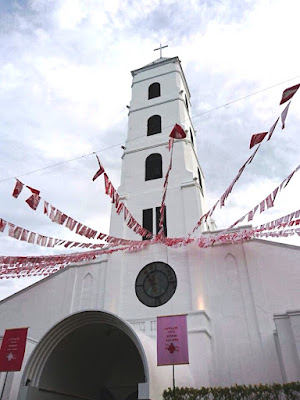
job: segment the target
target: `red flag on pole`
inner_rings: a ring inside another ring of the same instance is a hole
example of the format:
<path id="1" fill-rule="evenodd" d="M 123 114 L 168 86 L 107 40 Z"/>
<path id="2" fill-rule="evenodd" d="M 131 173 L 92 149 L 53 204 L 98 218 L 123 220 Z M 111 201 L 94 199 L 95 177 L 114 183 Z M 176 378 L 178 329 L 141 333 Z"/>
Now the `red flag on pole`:
<path id="1" fill-rule="evenodd" d="M 282 94 L 282 98 L 280 104 L 280 105 L 285 103 L 286 101 L 290 100 L 297 91 L 300 86 L 300 84 L 298 84 L 296 85 L 291 87 L 284 90 Z"/>
<path id="2" fill-rule="evenodd" d="M 6 329 L 2 342 L 0 352 L 0 372 L 11 371 L 20 371 L 22 367 L 26 344 L 27 334 L 28 328 L 20 328 L 16 329 Z"/>
<path id="3" fill-rule="evenodd" d="M 268 133 L 269 132 L 262 132 L 264 133 L 260 133 L 252 135 L 250 143 L 250 147 L 249 147 L 250 149 L 257 144 L 258 144 L 263 141 L 265 137 Z"/>
<path id="4" fill-rule="evenodd" d="M 157 317 L 157 365 L 165 365 L 188 364 L 189 362 L 188 348 L 187 327 L 186 315 L 175 315 L 171 316 Z"/>

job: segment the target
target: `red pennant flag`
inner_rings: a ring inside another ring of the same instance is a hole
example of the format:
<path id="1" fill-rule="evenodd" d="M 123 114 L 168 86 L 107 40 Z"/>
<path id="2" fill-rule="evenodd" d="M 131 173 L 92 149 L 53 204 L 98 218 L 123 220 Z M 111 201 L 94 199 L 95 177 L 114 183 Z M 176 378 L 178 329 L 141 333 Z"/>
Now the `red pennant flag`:
<path id="1" fill-rule="evenodd" d="M 96 153 L 96 155 L 99 165 L 100 168 L 99 169 L 96 173 L 92 179 L 94 182 L 99 176 L 103 175 L 101 174 L 104 173 L 105 170 L 104 170 L 103 166 L 102 166 L 100 161 L 97 155 Z"/>
<path id="2" fill-rule="evenodd" d="M 254 146 L 258 144 L 263 141 L 265 137 L 268 133 L 269 132 L 262 132 L 264 133 L 260 133 L 252 135 L 250 143 L 250 147 L 249 147 L 250 149 Z"/>
<path id="3" fill-rule="evenodd" d="M 61 217 L 60 224 L 63 225 L 66 220 L 68 216 L 66 214 L 62 214 Z"/>
<path id="4" fill-rule="evenodd" d="M 35 242 L 36 233 L 32 232 L 31 232 L 29 236 L 28 243 L 34 244 Z"/>
<path id="5" fill-rule="evenodd" d="M 15 225 L 9 222 L 8 225 L 9 226 L 9 230 L 8 234 L 9 236 L 14 238 L 14 235 Z"/>
<path id="6" fill-rule="evenodd" d="M 277 187 L 273 192 L 273 202 L 274 202 L 279 190 L 279 187 Z"/>
<path id="7" fill-rule="evenodd" d="M 55 207 L 51 206 L 51 209 L 49 217 L 53 223 L 55 216 L 55 211 L 56 211 Z"/>
<path id="8" fill-rule="evenodd" d="M 80 230 L 82 226 L 82 224 L 80 223 L 78 223 L 76 228 L 76 232 L 77 234 Z"/>
<path id="9" fill-rule="evenodd" d="M 33 195 L 29 197 L 26 201 L 27 204 L 34 210 L 36 210 L 38 206 L 41 199 L 38 195 L 35 194 L 31 194 Z"/>
<path id="10" fill-rule="evenodd" d="M 174 142 L 174 138 L 172 136 L 169 140 L 168 147 L 169 151 L 170 151 L 172 147 Z"/>
<path id="11" fill-rule="evenodd" d="M 284 90 L 282 95 L 282 99 L 281 100 L 280 105 L 285 103 L 287 101 L 291 99 L 297 91 L 300 86 L 300 84 L 298 84 L 296 85 L 291 87 Z"/>
<path id="12" fill-rule="evenodd" d="M 20 182 L 17 178 L 16 181 L 15 187 L 12 194 L 13 197 L 18 198 L 18 197 L 22 190 L 24 185 L 22 184 L 24 183 Z"/>
<path id="13" fill-rule="evenodd" d="M 286 128 L 285 127 L 285 122 L 287 115 L 289 107 L 291 102 L 289 102 L 287 106 L 285 108 L 281 114 L 282 125 L 282 129 Z"/>
<path id="14" fill-rule="evenodd" d="M 41 243 L 43 236 L 40 234 L 38 234 L 36 243 L 37 245 L 41 245 Z"/>
<path id="15" fill-rule="evenodd" d="M 0 218 L 0 232 L 4 232 L 5 226 L 6 228 L 7 222 L 6 221 Z"/>
<path id="16" fill-rule="evenodd" d="M 129 212 L 127 208 L 125 206 L 124 209 L 124 221 L 126 221 L 129 214 Z"/>
<path id="17" fill-rule="evenodd" d="M 21 235 L 22 231 L 22 228 L 17 226 L 18 227 L 15 227 L 14 233 L 14 237 L 15 239 L 19 239 Z"/>
<path id="18" fill-rule="evenodd" d="M 265 200 L 263 200 L 260 204 L 260 213 L 264 212 L 265 210 Z"/>
<path id="19" fill-rule="evenodd" d="M 58 223 L 56 224 L 61 224 L 61 222 L 62 212 L 58 210 L 56 212 L 55 218 L 54 216 L 53 222 Z"/>
<path id="20" fill-rule="evenodd" d="M 266 140 L 270 140 L 276 127 L 279 120 L 279 116 L 277 119 L 270 129 L 268 133 L 269 133 L 268 139 Z"/>
<path id="21" fill-rule="evenodd" d="M 20 371 L 22 367 L 26 344 L 27 334 L 28 328 L 21 328 L 17 329 L 6 329 L 1 345 L 0 354 L 0 372 L 9 371 Z"/>
<path id="22" fill-rule="evenodd" d="M 44 200 L 44 215 L 45 213 L 48 217 L 48 211 L 49 203 Z"/>
<path id="23" fill-rule="evenodd" d="M 22 234 L 20 240 L 22 241 L 26 241 L 27 243 L 28 239 L 29 231 L 25 229 L 23 229 Z"/>
<path id="24" fill-rule="evenodd" d="M 268 209 L 274 206 L 272 198 L 272 197 L 271 193 L 265 200 L 266 200 L 266 204 Z"/>
<path id="25" fill-rule="evenodd" d="M 176 123 L 172 130 L 169 136 L 172 138 L 177 139 L 182 139 L 186 137 L 186 134 L 181 126 L 177 124 Z"/>
<path id="26" fill-rule="evenodd" d="M 120 203 L 116 211 L 118 215 L 120 214 L 124 207 L 124 204 L 122 203 Z"/>
<path id="27" fill-rule="evenodd" d="M 40 193 L 40 191 L 31 187 L 27 185 L 25 186 L 30 189 L 32 193 L 38 196 Z"/>
<path id="28" fill-rule="evenodd" d="M 259 206 L 257 206 L 259 205 L 255 206 L 255 208 L 248 213 L 248 222 L 252 220 L 253 220 L 255 214 Z"/>
<path id="29" fill-rule="evenodd" d="M 287 177 L 286 182 L 284 186 L 284 189 L 286 187 L 292 178 L 294 174 L 296 171 L 295 169 L 291 174 Z"/>

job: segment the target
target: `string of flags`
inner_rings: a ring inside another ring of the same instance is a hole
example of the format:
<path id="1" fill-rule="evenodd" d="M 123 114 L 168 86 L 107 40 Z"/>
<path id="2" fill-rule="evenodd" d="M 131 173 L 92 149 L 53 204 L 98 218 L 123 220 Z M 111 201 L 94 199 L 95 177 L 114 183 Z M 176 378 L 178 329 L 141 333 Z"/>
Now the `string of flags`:
<path id="1" fill-rule="evenodd" d="M 105 194 L 109 196 L 118 216 L 123 212 L 124 220 L 128 227 L 141 236 L 150 240 L 130 240 L 114 237 L 93 229 L 81 223 L 55 207 L 41 197 L 39 190 L 26 185 L 17 178 L 12 195 L 17 200 L 25 185 L 31 194 L 25 201 L 32 210 L 36 211 L 42 199 L 43 201 L 43 213 L 53 222 L 63 226 L 77 234 L 89 239 L 104 240 L 107 244 L 90 242 L 86 243 L 49 237 L 26 229 L 0 218 L 0 232 L 5 233 L 12 238 L 45 247 L 54 247 L 62 245 L 66 248 L 73 248 L 90 249 L 90 251 L 52 256 L 26 257 L 0 257 L 0 279 L 15 277 L 43 275 L 47 276 L 64 268 L 71 263 L 96 259 L 104 254 L 111 254 L 117 251 L 140 251 L 150 245 L 159 242 L 172 247 L 186 246 L 191 243 L 203 248 L 222 243 L 239 243 L 259 237 L 285 237 L 296 234 L 300 236 L 300 210 L 275 220 L 254 228 L 231 231 L 236 225 L 246 219 L 251 222 L 258 211 L 261 213 L 273 207 L 277 194 L 286 187 L 296 172 L 300 169 L 300 164 L 269 195 L 243 216 L 222 232 L 193 238 L 191 232 L 187 237 L 175 238 L 168 238 L 164 236 L 163 226 L 165 207 L 169 176 L 171 170 L 174 145 L 174 139 L 182 139 L 187 136 L 180 125 L 176 123 L 169 136 L 169 142 L 170 160 L 163 186 L 162 199 L 160 210 L 159 231 L 156 236 L 141 226 L 135 219 L 127 208 L 111 182 L 98 156 L 96 155 L 99 167 L 92 180 L 94 181 L 103 175 Z M 213 214 L 218 204 L 223 207 L 234 186 L 246 168 L 253 160 L 266 136 L 270 140 L 280 119 L 284 130 L 287 115 L 291 100 L 268 131 L 253 135 L 250 142 L 250 148 L 258 144 L 256 149 L 239 170 L 235 178 L 220 198 L 210 210 L 202 216 L 193 229 L 192 233 Z M 300 83 L 283 91 L 280 105 L 290 100 L 298 90 Z"/>
<path id="2" fill-rule="evenodd" d="M 202 223 L 207 221 L 210 216 L 211 218 L 219 203 L 221 209 L 225 204 L 225 202 L 229 196 L 233 189 L 233 188 L 241 176 L 245 169 L 247 165 L 251 164 L 259 149 L 264 138 L 269 134 L 268 139 L 269 141 L 273 134 L 278 122 L 281 116 L 282 124 L 282 129 L 286 128 L 285 127 L 285 123 L 288 111 L 291 101 L 290 101 L 281 114 L 274 123 L 268 131 L 252 135 L 250 143 L 250 149 L 256 145 L 259 144 L 259 145 L 249 158 L 246 161 L 239 170 L 236 176 L 222 195 L 217 201 L 212 208 L 199 219 L 196 224 L 191 233 L 188 234 L 188 238 L 197 230 Z M 280 105 L 291 99 L 295 94 L 300 86 L 300 84 L 298 84 L 284 90 L 281 98 Z"/>

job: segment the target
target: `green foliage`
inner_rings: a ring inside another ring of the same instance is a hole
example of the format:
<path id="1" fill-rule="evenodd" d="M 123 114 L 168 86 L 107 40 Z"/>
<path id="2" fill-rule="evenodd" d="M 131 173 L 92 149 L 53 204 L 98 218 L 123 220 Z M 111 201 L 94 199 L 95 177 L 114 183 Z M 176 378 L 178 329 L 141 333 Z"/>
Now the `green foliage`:
<path id="1" fill-rule="evenodd" d="M 300 382 L 291 382 L 293 383 L 265 385 L 260 384 L 258 385 L 236 385 L 231 387 L 203 388 L 199 389 L 183 387 L 181 388 L 175 387 L 175 399 L 173 389 L 169 388 L 163 392 L 163 399 L 166 400 L 300 400 Z"/>

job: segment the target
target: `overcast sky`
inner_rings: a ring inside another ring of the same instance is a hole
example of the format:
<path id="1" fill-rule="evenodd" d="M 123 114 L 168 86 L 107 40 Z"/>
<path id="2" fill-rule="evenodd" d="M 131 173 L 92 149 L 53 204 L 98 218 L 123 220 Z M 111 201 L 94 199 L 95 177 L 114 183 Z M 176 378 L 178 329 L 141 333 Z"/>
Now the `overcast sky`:
<path id="1" fill-rule="evenodd" d="M 298 0 L 244 0 L 174 1 L 142 0 L 138 1 L 114 0 L 0 0 L 0 190 L 1 218 L 44 235 L 62 238 L 75 238 L 69 231 L 51 222 L 39 210 L 34 212 L 24 202 L 28 191 L 16 200 L 11 195 L 17 176 L 24 183 L 41 190 L 41 196 L 58 208 L 80 221 L 98 230 L 108 232 L 109 224 L 110 202 L 103 192 L 103 184 L 90 181 L 97 168 L 95 157 L 88 154 L 97 151 L 115 187 L 119 185 L 122 151 L 121 146 L 126 140 L 128 104 L 131 97 L 131 71 L 155 60 L 160 55 L 152 51 L 161 43 L 170 45 L 162 54 L 166 57 L 180 56 L 191 94 L 193 123 L 196 130 L 199 160 L 204 172 L 208 207 L 212 206 L 232 181 L 238 170 L 250 155 L 249 144 L 252 134 L 268 130 L 283 110 L 279 105 L 282 90 L 300 82 L 300 54 L 298 50 L 300 5 Z M 226 228 L 267 196 L 300 162 L 299 153 L 300 93 L 296 93 L 291 103 L 285 131 L 278 127 L 270 141 L 263 144 L 254 161 L 246 170 L 224 208 L 214 214 L 218 228 Z M 298 209 L 300 176 L 296 175 L 287 188 L 279 195 L 275 207 L 254 220 L 253 225 L 272 220 Z M 0 238 L 0 255 L 50 254 L 52 250 L 17 241 L 2 234 Z M 0 284 L 0 298 L 20 288 L 26 281 L 12 280 Z M 277 86 L 226 106 L 226 104 L 275 85 Z M 64 161 L 58 166 L 22 176 L 22 175 Z M 294 237 L 288 241 L 298 245 L 299 239 Z M 217 110 L 205 113 L 220 106 Z"/>

